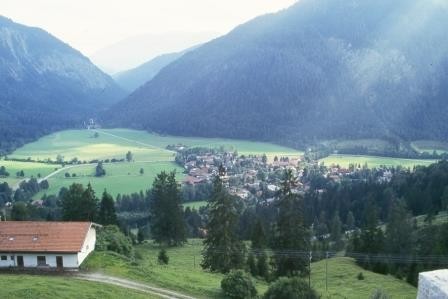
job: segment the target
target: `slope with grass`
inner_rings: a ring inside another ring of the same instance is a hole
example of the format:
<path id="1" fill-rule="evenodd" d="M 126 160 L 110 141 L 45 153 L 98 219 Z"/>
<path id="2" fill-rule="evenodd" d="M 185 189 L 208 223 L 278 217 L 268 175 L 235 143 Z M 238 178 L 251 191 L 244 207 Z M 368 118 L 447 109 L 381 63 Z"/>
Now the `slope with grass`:
<path id="1" fill-rule="evenodd" d="M 369 298 L 376 289 L 380 289 L 386 292 L 391 298 L 410 299 L 415 299 L 417 291 L 414 287 L 404 281 L 391 276 L 382 275 L 368 271 L 356 265 L 353 259 L 349 258 L 337 257 L 339 258 L 332 258 L 327 261 L 323 260 L 312 264 L 311 271 L 311 277 L 312 287 L 316 289 L 323 298 L 343 298 L 348 299 Z M 359 273 L 363 273 L 364 279 L 360 281 L 357 277 Z M 328 278 L 328 292 L 326 289 L 326 278 Z M 326 276 L 326 266 L 328 271 L 328 276 Z"/>
<path id="2" fill-rule="evenodd" d="M 325 166 L 337 165 L 347 168 L 350 164 L 354 164 L 363 166 L 367 163 L 368 168 L 373 168 L 382 166 L 395 167 L 400 166 L 408 168 L 412 168 L 415 166 L 426 166 L 438 162 L 435 160 L 411 159 L 394 158 L 388 157 L 365 156 L 359 155 L 330 155 L 330 156 L 320 160 Z"/>
<path id="3" fill-rule="evenodd" d="M 6 299 L 21 299 L 28 298 L 51 299 L 86 298 L 98 298 L 119 299 L 123 298 L 134 299 L 155 299 L 160 297 L 154 295 L 110 285 L 99 283 L 83 281 L 70 277 L 50 276 L 24 275 L 17 275 L 1 274 L 0 279 L 0 288 L 1 290 L 0 297 Z"/>
<path id="4" fill-rule="evenodd" d="M 220 283 L 224 275 L 205 271 L 200 268 L 202 245 L 202 240 L 190 239 L 185 246 L 176 248 L 168 248 L 169 265 L 158 265 L 157 258 L 160 247 L 152 243 L 136 246 L 136 262 L 116 254 L 107 252 L 96 252 L 88 258 L 82 267 L 84 271 L 95 272 L 100 272 L 110 275 L 148 283 L 156 286 L 163 287 L 201 298 L 220 298 Z M 392 298 L 416 298 L 416 289 L 410 285 L 393 277 L 382 275 L 367 271 L 356 265 L 352 259 L 339 257 L 328 260 L 328 293 L 325 289 L 325 261 L 320 261 L 312 264 L 311 284 L 325 298 L 346 298 L 350 299 L 367 298 L 378 288 L 385 290 Z M 268 285 L 265 281 L 256 280 L 256 284 L 259 294 L 263 294 L 267 289 Z M 365 280 L 358 280 L 357 276 L 362 271 Z"/>

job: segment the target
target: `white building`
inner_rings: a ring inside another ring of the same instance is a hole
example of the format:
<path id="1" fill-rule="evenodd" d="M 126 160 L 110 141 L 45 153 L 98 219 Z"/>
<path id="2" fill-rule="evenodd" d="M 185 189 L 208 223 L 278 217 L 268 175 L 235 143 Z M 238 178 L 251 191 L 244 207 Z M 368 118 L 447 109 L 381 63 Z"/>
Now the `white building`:
<path id="1" fill-rule="evenodd" d="M 96 224 L 88 222 L 40 222 L 18 221 L 5 221 L 0 223 L 0 268 L 16 267 L 21 268 L 60 269 L 77 269 L 88 255 L 94 250 L 96 239 Z"/>
<path id="2" fill-rule="evenodd" d="M 418 292 L 417 299 L 448 299 L 448 270 L 436 270 L 438 271 L 423 272 L 419 274 L 419 279 Z"/>

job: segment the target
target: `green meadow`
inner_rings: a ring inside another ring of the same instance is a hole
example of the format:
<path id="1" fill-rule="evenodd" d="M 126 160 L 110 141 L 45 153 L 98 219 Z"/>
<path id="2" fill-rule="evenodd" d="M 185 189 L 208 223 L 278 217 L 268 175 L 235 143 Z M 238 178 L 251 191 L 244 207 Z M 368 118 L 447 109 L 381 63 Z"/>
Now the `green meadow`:
<path id="1" fill-rule="evenodd" d="M 393 158 L 389 157 L 382 157 L 354 155 L 331 155 L 323 159 L 319 160 L 319 162 L 327 166 L 336 165 L 347 168 L 350 164 L 359 164 L 362 166 L 366 164 L 370 168 L 374 168 L 382 166 L 395 167 L 400 166 L 408 168 L 412 168 L 415 166 L 427 166 L 438 161 L 434 160 L 410 159 Z"/>
<path id="2" fill-rule="evenodd" d="M 183 169 L 173 162 L 133 162 L 107 163 L 103 165 L 107 175 L 100 177 L 95 177 L 95 169 L 96 165 L 81 165 L 73 167 L 69 167 L 53 176 L 49 180 L 50 188 L 37 194 L 34 198 L 40 198 L 44 193 L 49 194 L 57 194 L 62 187 L 68 187 L 74 183 L 80 183 L 84 185 L 91 184 L 97 194 L 100 195 L 105 189 L 114 197 L 119 194 L 129 194 L 134 192 L 145 191 L 151 188 L 153 180 L 157 174 L 163 171 L 176 171 L 178 179 L 181 180 L 184 176 L 182 173 Z M 140 169 L 143 169 L 144 173 L 140 175 Z M 64 175 L 67 173 L 71 176 L 69 178 Z"/>
<path id="3" fill-rule="evenodd" d="M 5 299 L 29 299 L 33 298 L 46 299 L 64 299 L 87 298 L 95 299 L 97 298 L 120 299 L 124 298 L 133 299 L 155 299 L 159 297 L 141 292 L 106 284 L 79 280 L 74 278 L 48 275 L 44 276 L 30 275 L 17 275 L 1 274 L 0 281 L 0 298 Z"/>
<path id="4" fill-rule="evenodd" d="M 202 270 L 200 266 L 202 246 L 202 240 L 196 239 L 190 239 L 186 245 L 182 247 L 168 248 L 169 265 L 158 265 L 157 258 L 160 247 L 152 243 L 136 246 L 136 261 L 132 261 L 113 253 L 103 252 L 96 252 L 88 258 L 82 268 L 87 271 L 95 272 L 99 271 L 111 275 L 148 283 L 149 284 L 174 290 L 200 298 L 220 298 L 220 285 L 223 275 Z M 325 286 L 325 260 L 312 263 L 311 270 L 311 285 L 325 298 L 345 298 L 349 299 L 368 298 L 377 289 L 381 289 L 387 292 L 391 298 L 409 299 L 416 297 L 416 288 L 396 278 L 367 271 L 357 266 L 351 258 L 337 257 L 328 260 L 328 292 Z M 261 280 L 255 280 L 258 293 L 262 294 L 267 290 L 268 284 Z M 358 280 L 357 276 L 362 271 L 365 280 Z"/>
<path id="5" fill-rule="evenodd" d="M 25 178 L 29 178 L 33 177 L 37 178 L 39 174 L 42 178 L 48 175 L 61 167 L 60 165 L 47 164 L 43 163 L 25 162 L 21 162 L 0 160 L 0 166 L 4 166 L 10 174 L 10 176 L 6 178 L 0 178 L 0 183 L 5 182 L 9 183 L 7 185 L 13 186 L 19 182 L 22 178 L 16 176 L 16 173 L 23 170 L 25 175 Z"/>
<path id="6" fill-rule="evenodd" d="M 105 189 L 114 196 L 118 194 L 127 194 L 149 189 L 155 176 L 162 171 L 177 170 L 179 181 L 183 178 L 183 169 L 174 163 L 175 152 L 166 149 L 167 145 L 181 144 L 191 147 L 201 147 L 214 148 L 223 147 L 227 150 L 234 151 L 247 155 L 251 154 L 258 155 L 266 153 L 272 160 L 274 156 L 281 156 L 298 157 L 303 153 L 289 148 L 267 143 L 225 139 L 163 136 L 142 131 L 123 129 L 99 130 L 68 130 L 54 133 L 22 147 L 13 152 L 9 157 L 19 159 L 29 159 L 37 161 L 44 161 L 50 159 L 55 161 L 57 156 L 62 156 L 65 162 L 75 158 L 83 162 L 88 162 L 93 160 L 124 159 L 127 152 L 131 151 L 133 155 L 133 162 L 105 163 L 106 176 L 98 178 L 94 176 L 95 165 L 68 165 L 61 171 L 49 178 L 50 189 L 45 191 L 48 194 L 55 194 L 63 187 L 67 187 L 73 183 L 91 184 L 98 194 L 102 193 Z M 12 162 L 5 165 L 9 172 L 15 172 L 24 169 L 26 177 L 36 176 L 39 172 L 43 178 L 60 166 L 40 163 Z M 20 179 L 14 176 L 3 180 L 14 186 Z M 35 198 L 42 196 L 44 192 L 40 192 Z M 140 174 L 141 167 L 145 173 Z M 65 177 L 67 172 L 71 177 Z"/>
<path id="7" fill-rule="evenodd" d="M 425 140 L 419 140 L 421 141 L 416 141 L 412 142 L 411 146 L 416 150 L 421 153 L 426 152 L 431 154 L 435 151 L 438 154 L 448 153 L 448 143 L 446 142 L 433 141 Z"/>

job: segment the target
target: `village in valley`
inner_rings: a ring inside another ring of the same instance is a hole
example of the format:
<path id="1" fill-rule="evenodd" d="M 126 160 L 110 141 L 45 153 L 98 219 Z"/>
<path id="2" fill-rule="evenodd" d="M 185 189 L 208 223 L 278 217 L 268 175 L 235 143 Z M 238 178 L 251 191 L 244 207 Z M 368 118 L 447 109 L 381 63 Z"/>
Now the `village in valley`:
<path id="1" fill-rule="evenodd" d="M 322 178 L 338 183 L 344 180 L 366 180 L 366 173 L 372 174 L 367 165 L 351 164 L 346 168 L 339 165 L 328 165 L 308 157 L 308 154 L 289 156 L 273 156 L 269 157 L 265 154 L 261 155 L 241 155 L 236 151 L 228 151 L 224 147 L 216 148 L 190 148 L 181 144 L 168 146 L 167 149 L 177 151 L 175 162 L 184 168 L 186 176 L 183 180 L 183 185 L 192 186 L 212 182 L 214 177 L 218 175 L 219 167 L 223 166 L 226 171 L 226 175 L 222 177 L 225 184 L 231 194 L 245 200 L 263 200 L 268 203 L 274 202 L 285 171 L 290 169 L 297 180 L 295 188 L 291 191 L 303 195 L 310 190 L 310 181 L 304 177 L 312 173 Z M 393 175 L 393 169 L 383 166 L 375 170 L 375 179 L 379 182 L 390 182 Z M 318 189 L 317 193 L 323 193 L 325 189 Z"/>

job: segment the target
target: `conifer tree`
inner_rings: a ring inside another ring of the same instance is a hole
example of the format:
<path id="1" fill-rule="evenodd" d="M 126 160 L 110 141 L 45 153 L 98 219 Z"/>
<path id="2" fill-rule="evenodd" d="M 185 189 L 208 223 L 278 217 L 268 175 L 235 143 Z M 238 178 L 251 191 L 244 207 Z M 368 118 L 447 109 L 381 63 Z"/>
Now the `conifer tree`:
<path id="1" fill-rule="evenodd" d="M 98 222 L 103 225 L 115 225 L 118 223 L 115 208 L 115 204 L 113 199 L 111 195 L 107 193 L 106 189 L 103 193 L 98 214 Z"/>
<path id="2" fill-rule="evenodd" d="M 221 165 L 219 173 L 214 179 L 213 188 L 213 193 L 207 207 L 209 211 L 209 219 L 206 226 L 207 232 L 206 240 L 204 240 L 203 259 L 201 266 L 214 272 L 226 273 L 233 269 L 241 268 L 244 263 L 244 259 L 245 247 L 242 241 L 238 238 L 237 232 L 239 216 L 235 198 L 229 195 L 223 184 L 221 177 L 226 173 Z"/>
<path id="3" fill-rule="evenodd" d="M 273 260 L 277 276 L 283 276 L 304 275 L 308 273 L 308 259 L 305 254 L 309 249 L 309 234 L 305 227 L 303 222 L 302 205 L 300 198 L 293 190 L 297 185 L 297 180 L 294 176 L 291 170 L 285 170 L 284 178 L 279 191 L 279 199 L 277 205 L 278 212 L 277 214 L 274 238 L 272 246 L 274 250 L 274 258 Z"/>
<path id="4" fill-rule="evenodd" d="M 186 241 L 186 225 L 184 220 L 181 193 L 175 178 L 175 171 L 168 174 L 163 170 L 155 179 L 153 185 L 152 193 L 150 223 L 152 236 L 157 243 L 164 244 L 171 246 L 176 246 L 180 245 Z"/>

